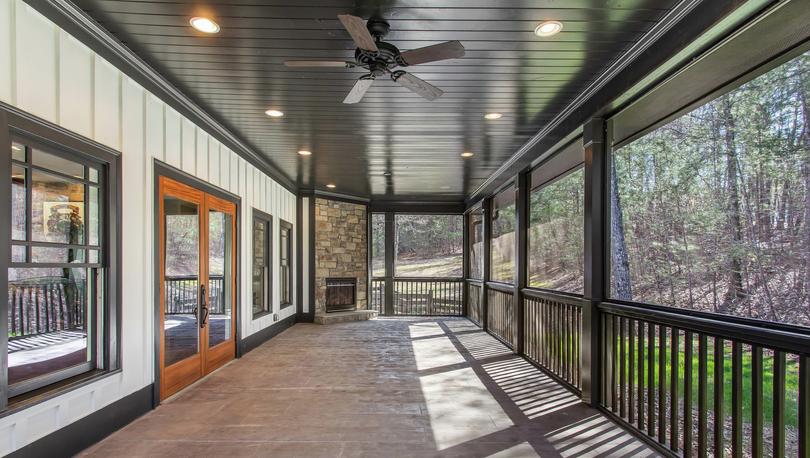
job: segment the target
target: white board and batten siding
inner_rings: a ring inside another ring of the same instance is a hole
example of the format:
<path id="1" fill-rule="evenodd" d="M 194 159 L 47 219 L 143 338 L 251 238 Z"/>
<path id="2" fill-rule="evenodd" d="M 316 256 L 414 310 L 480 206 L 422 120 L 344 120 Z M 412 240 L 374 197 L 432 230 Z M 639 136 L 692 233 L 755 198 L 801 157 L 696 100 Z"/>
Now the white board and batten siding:
<path id="1" fill-rule="evenodd" d="M 0 456 L 14 451 L 152 383 L 154 379 L 153 345 L 154 277 L 153 243 L 154 193 L 153 159 L 159 160 L 239 196 L 241 200 L 240 227 L 241 272 L 240 285 L 241 330 L 243 338 L 273 324 L 273 314 L 251 320 L 250 266 L 252 207 L 274 216 L 274 266 L 278 266 L 279 218 L 296 225 L 296 196 L 271 179 L 85 46 L 20 0 L 0 0 L 0 100 L 121 152 L 123 173 L 122 180 L 123 254 L 122 355 L 121 372 L 4 418 L 0 419 Z M 295 306 L 279 310 L 278 268 L 273 277 L 274 311 L 283 319 L 295 313 Z"/>

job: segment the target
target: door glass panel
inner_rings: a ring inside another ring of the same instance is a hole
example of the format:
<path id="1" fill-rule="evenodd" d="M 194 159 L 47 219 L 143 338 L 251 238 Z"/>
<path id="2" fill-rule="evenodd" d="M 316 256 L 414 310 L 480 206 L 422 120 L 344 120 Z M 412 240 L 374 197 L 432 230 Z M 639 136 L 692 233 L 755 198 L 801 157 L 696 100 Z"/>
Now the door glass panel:
<path id="1" fill-rule="evenodd" d="M 208 318 L 209 348 L 231 339 L 232 335 L 232 310 L 231 297 L 232 255 L 231 251 L 232 243 L 232 215 L 218 211 L 211 210 L 208 217 L 209 225 L 208 229 L 209 245 L 209 285 Z"/>
<path id="2" fill-rule="evenodd" d="M 199 281 L 199 248 L 200 238 L 199 209 L 197 204 L 187 202 L 167 195 L 164 199 L 165 223 L 165 290 L 164 333 L 165 367 L 198 353 L 199 335 L 197 316 Z"/>

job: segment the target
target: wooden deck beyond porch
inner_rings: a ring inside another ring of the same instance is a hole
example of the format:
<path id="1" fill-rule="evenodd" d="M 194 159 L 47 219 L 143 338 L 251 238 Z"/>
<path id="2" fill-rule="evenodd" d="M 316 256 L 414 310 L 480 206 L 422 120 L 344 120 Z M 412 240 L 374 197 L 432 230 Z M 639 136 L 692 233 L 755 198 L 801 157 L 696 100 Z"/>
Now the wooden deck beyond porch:
<path id="1" fill-rule="evenodd" d="M 383 318 L 325 326 L 298 324 L 190 388 L 85 452 L 86 456 L 296 456 L 308 457 L 407 456 L 521 457 L 616 456 L 655 456 L 643 443 L 594 410 L 583 405 L 578 398 L 464 318 Z"/>

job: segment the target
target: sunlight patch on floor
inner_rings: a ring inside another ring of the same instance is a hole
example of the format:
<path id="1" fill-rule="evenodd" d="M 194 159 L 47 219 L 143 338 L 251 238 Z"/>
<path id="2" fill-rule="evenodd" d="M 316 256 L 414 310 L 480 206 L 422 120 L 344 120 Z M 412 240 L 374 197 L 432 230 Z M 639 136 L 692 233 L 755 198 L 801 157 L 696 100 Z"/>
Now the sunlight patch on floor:
<path id="1" fill-rule="evenodd" d="M 461 364 L 466 362 L 464 358 L 457 350 L 448 337 L 432 337 L 418 340 L 413 340 L 412 343 L 417 370 L 421 371 L 446 366 Z"/>
<path id="2" fill-rule="evenodd" d="M 411 338 L 418 338 L 434 336 L 442 336 L 446 334 L 438 322 L 417 322 L 415 323 L 411 323 L 408 328 Z"/>
<path id="3" fill-rule="evenodd" d="M 519 357 L 515 357 L 507 360 L 484 364 L 483 368 L 487 373 L 521 410 L 530 419 L 535 419 L 580 403 L 579 398 L 571 392 L 557 383 L 531 364 Z"/>
<path id="4" fill-rule="evenodd" d="M 431 427 L 437 450 L 441 450 L 486 436 L 514 425 L 511 420 L 471 368 L 464 368 L 421 377 L 420 381 L 423 394 L 428 411 Z"/>
<path id="5" fill-rule="evenodd" d="M 455 336 L 459 342 L 472 357 L 477 360 L 513 354 L 510 350 L 495 339 L 487 334 L 482 332 L 480 333 L 460 334 Z"/>
<path id="6" fill-rule="evenodd" d="M 489 455 L 489 458 L 530 458 L 539 457 L 539 456 L 531 445 L 527 442 L 523 442 L 514 446 L 491 455 Z"/>

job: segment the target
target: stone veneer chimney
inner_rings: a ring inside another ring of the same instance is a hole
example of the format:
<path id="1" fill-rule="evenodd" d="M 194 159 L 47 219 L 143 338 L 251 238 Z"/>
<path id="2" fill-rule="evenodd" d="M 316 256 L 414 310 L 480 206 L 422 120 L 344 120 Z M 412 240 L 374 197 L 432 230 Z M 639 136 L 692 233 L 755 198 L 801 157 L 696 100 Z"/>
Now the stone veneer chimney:
<path id="1" fill-rule="evenodd" d="M 315 288 L 315 313 L 325 313 L 326 285 L 326 278 L 339 277 L 357 278 L 356 297 L 357 310 L 367 310 L 367 277 L 368 273 L 367 256 L 367 214 L 365 206 L 345 202 L 316 198 L 315 203 L 315 265 L 316 269 Z"/>

